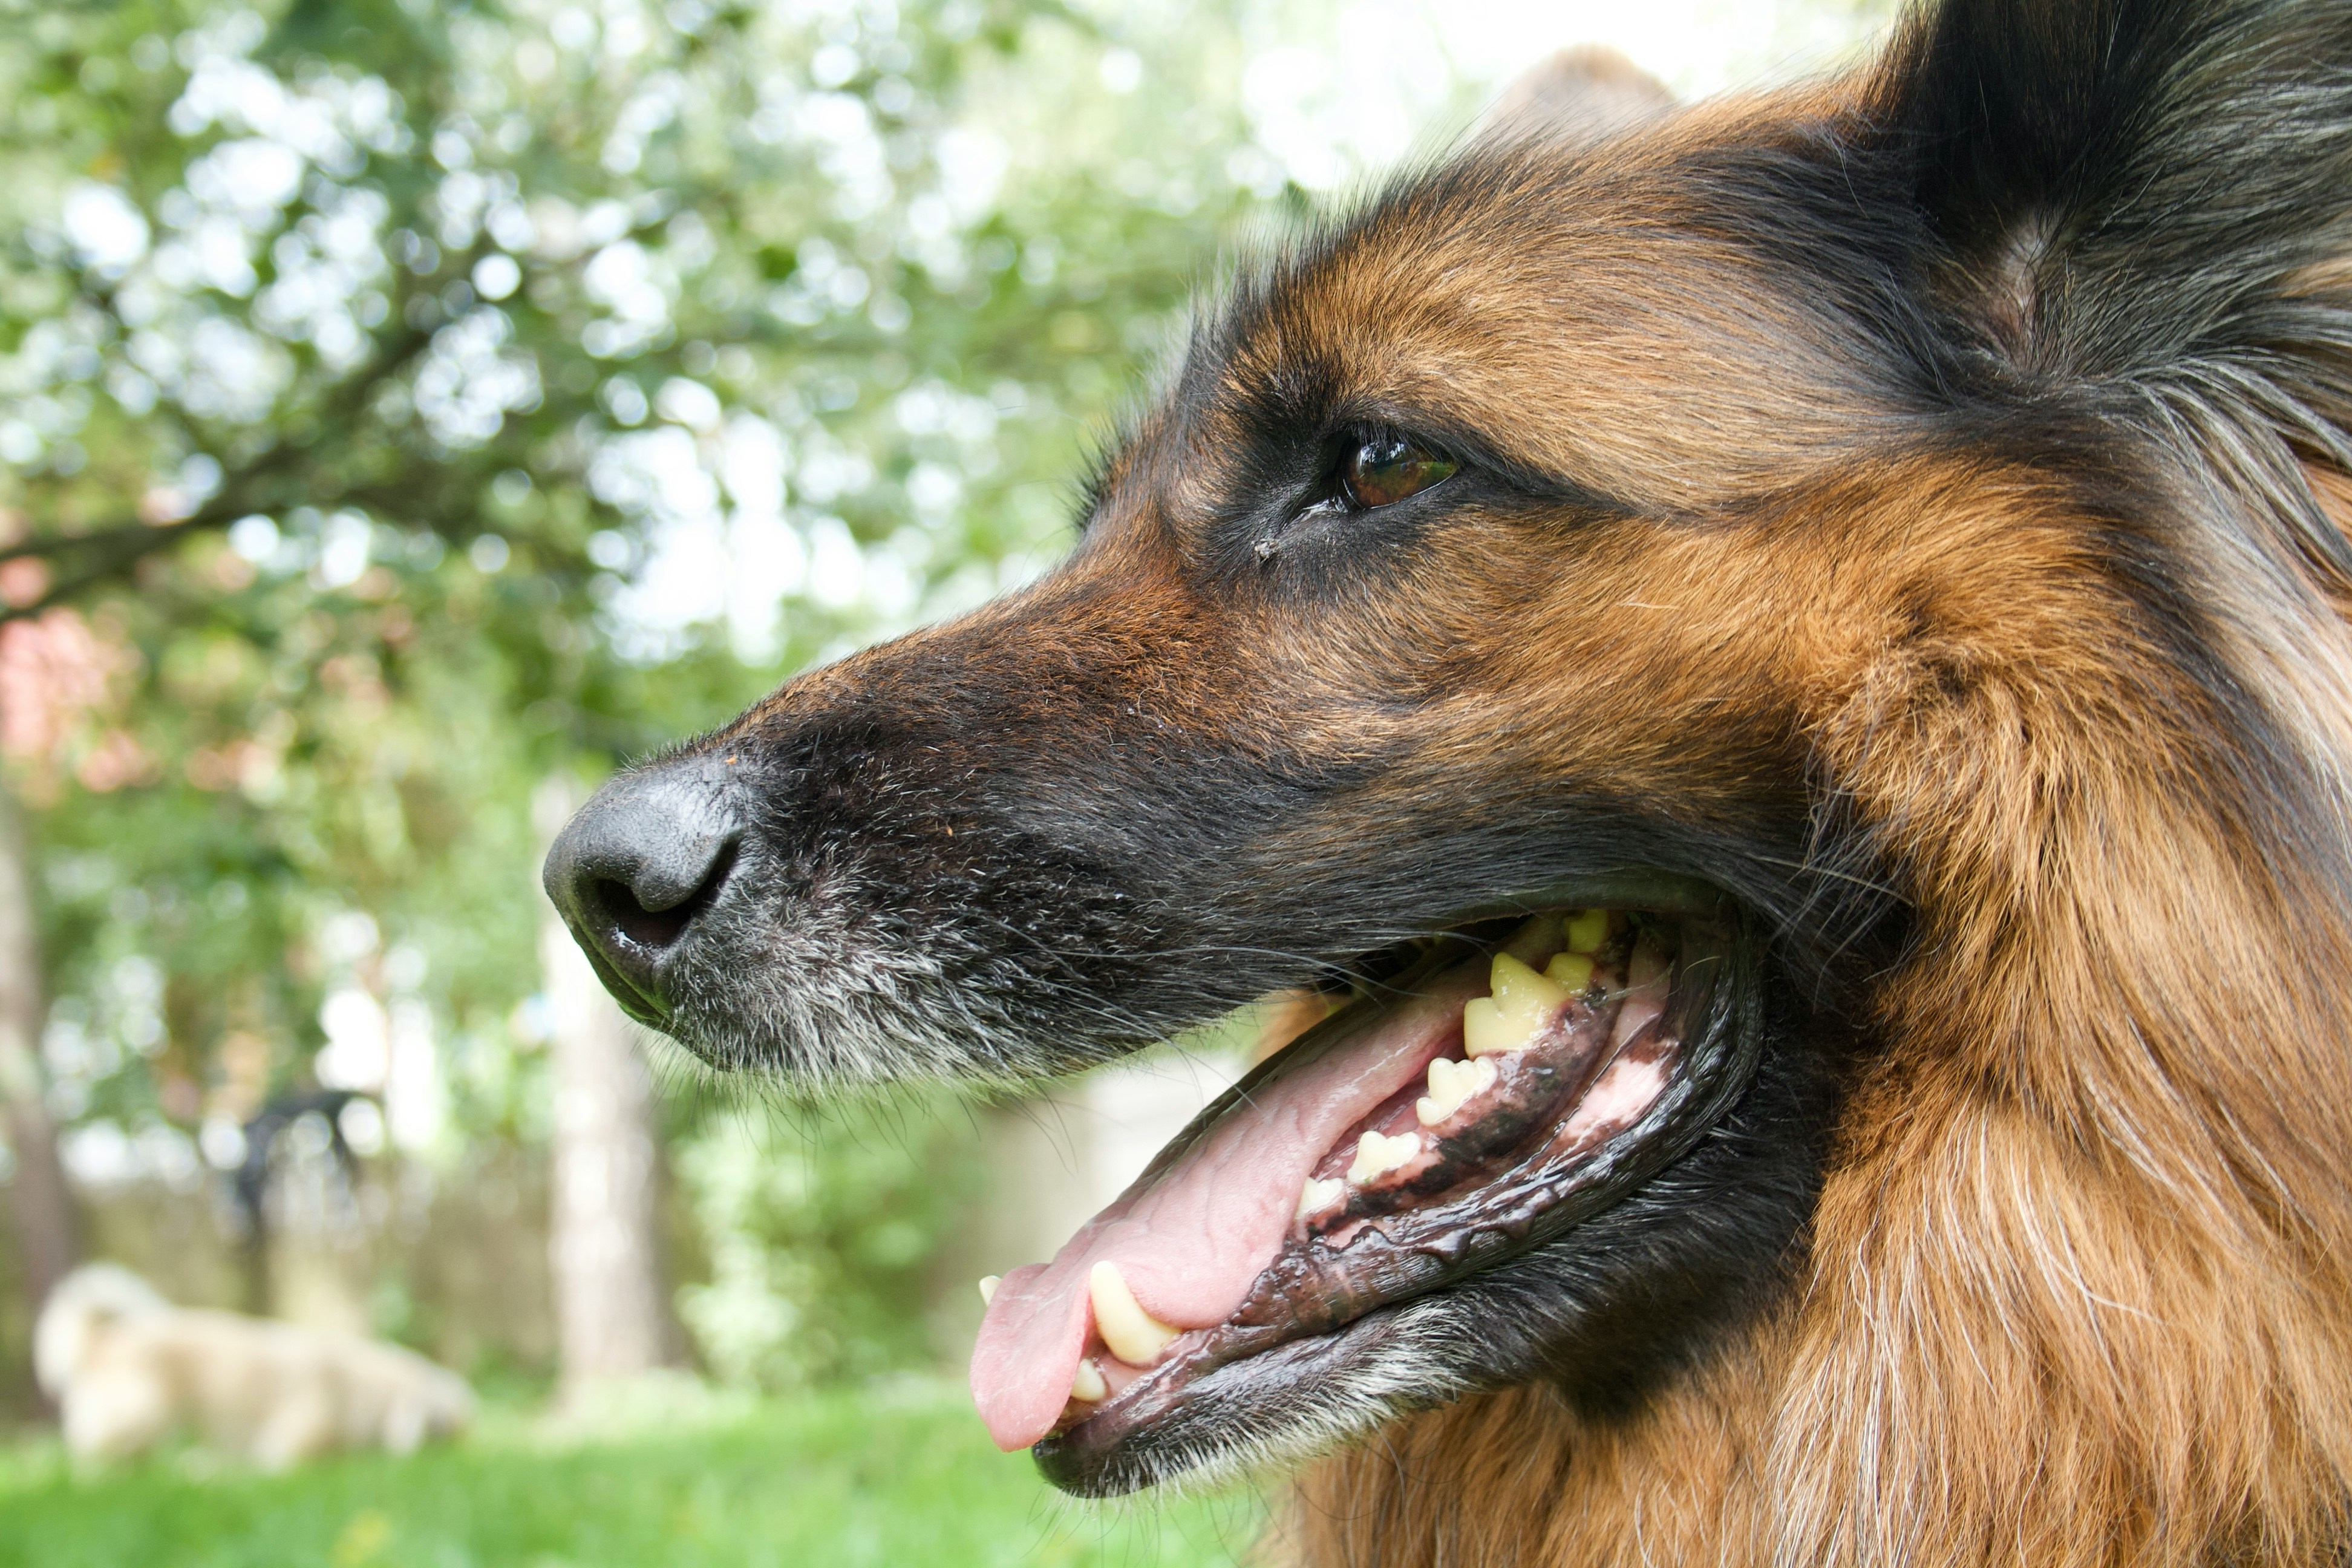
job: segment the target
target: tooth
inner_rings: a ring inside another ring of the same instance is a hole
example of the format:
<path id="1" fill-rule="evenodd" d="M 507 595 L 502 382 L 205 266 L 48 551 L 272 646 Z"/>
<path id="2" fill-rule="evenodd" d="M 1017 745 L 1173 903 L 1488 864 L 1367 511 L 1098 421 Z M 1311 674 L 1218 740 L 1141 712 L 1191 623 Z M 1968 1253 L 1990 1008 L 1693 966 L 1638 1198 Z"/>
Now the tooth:
<path id="1" fill-rule="evenodd" d="M 992 1303 L 992 1298 L 1001 1281 L 1001 1276 L 990 1275 L 982 1278 L 977 1282 L 979 1292 L 984 1305 Z"/>
<path id="2" fill-rule="evenodd" d="M 1571 998 L 1571 992 L 1505 952 L 1494 957 L 1491 971 L 1492 997 L 1471 1001 L 1465 1008 L 1465 1051 L 1473 1058 L 1526 1047 Z"/>
<path id="3" fill-rule="evenodd" d="M 1133 1366 L 1149 1366 L 1181 1331 L 1153 1318 L 1140 1307 L 1116 1264 L 1105 1259 L 1094 1265 L 1088 1280 L 1097 1329 L 1113 1355 Z"/>
<path id="4" fill-rule="evenodd" d="M 1597 953 L 1607 940 L 1610 910 L 1597 908 L 1580 910 L 1566 918 L 1563 923 L 1566 945 L 1570 953 L 1588 954 Z"/>
<path id="5" fill-rule="evenodd" d="M 1286 991 L 1274 994 L 1255 1005 L 1259 1021 L 1257 1037 L 1247 1056 L 1252 1065 L 1273 1056 L 1337 1011 L 1337 1001 L 1329 995 L 1311 991 Z"/>
<path id="6" fill-rule="evenodd" d="M 1492 1060 L 1481 1059 L 1459 1062 L 1441 1058 L 1433 1059 L 1429 1066 L 1429 1094 L 1416 1101 L 1416 1117 L 1423 1127 L 1433 1127 L 1451 1117 L 1461 1106 L 1493 1085 L 1498 1073 Z"/>
<path id="7" fill-rule="evenodd" d="M 1090 1404 L 1101 1402 L 1108 1394 L 1108 1385 L 1103 1374 L 1092 1359 L 1083 1359 L 1078 1363 L 1072 1387 L 1072 1397 L 1078 1401 Z"/>
<path id="8" fill-rule="evenodd" d="M 1304 1220 L 1331 1206 L 1344 1195 L 1345 1183 L 1338 1178 L 1321 1179 L 1309 1177 L 1303 1184 L 1296 1217 Z"/>
<path id="9" fill-rule="evenodd" d="M 1509 953 L 1496 953 L 1491 967 L 1491 988 L 1498 1011 L 1506 1016 L 1524 1019 L 1536 1027 L 1547 1023 L 1570 997 L 1568 992 Z"/>
<path id="10" fill-rule="evenodd" d="M 1466 1004 L 1464 1016 L 1465 1050 L 1472 1058 L 1520 1048 L 1527 1043 L 1526 1032 L 1503 1017 L 1491 998 L 1479 998 Z"/>
<path id="11" fill-rule="evenodd" d="M 1347 1173 L 1347 1180 L 1360 1186 L 1409 1163 L 1420 1153 L 1422 1146 L 1420 1133 L 1408 1132 L 1390 1137 L 1374 1131 L 1368 1131 L 1360 1136 L 1357 1154 Z"/>
<path id="12" fill-rule="evenodd" d="M 1454 1062 L 1443 1057 L 1432 1059 L 1427 1068 L 1428 1093 L 1415 1102 L 1416 1118 L 1423 1127 L 1432 1127 L 1444 1121 L 1459 1103 L 1454 1095 Z"/>
<path id="13" fill-rule="evenodd" d="M 1552 957 L 1544 973 L 1546 976 L 1573 994 L 1581 994 L 1591 984 L 1595 966 L 1593 958 L 1578 952 L 1566 952 Z"/>

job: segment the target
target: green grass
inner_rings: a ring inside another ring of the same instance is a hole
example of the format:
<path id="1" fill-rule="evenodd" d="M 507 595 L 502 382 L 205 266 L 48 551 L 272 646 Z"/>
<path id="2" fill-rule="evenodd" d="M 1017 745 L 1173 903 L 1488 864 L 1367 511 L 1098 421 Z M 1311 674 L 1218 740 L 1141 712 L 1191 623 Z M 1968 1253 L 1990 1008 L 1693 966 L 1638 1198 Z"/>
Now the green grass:
<path id="1" fill-rule="evenodd" d="M 996 1453 L 965 1403 L 931 1385 L 909 1385 L 881 1393 L 840 1393 L 738 1408 L 593 1440 L 556 1440 L 517 1418 L 491 1419 L 471 1440 L 404 1459 L 352 1457 L 276 1478 L 205 1463 L 197 1454 L 171 1455 L 94 1475 L 75 1475 L 52 1443 L 0 1455 L 0 1565 L 47 1568 L 754 1568 L 1036 1564 L 1057 1568 L 1193 1568 L 1234 1563 L 1259 1529 L 1263 1510 L 1245 1493 L 1115 1509 L 1079 1509 L 1044 1486 L 1026 1456 Z"/>

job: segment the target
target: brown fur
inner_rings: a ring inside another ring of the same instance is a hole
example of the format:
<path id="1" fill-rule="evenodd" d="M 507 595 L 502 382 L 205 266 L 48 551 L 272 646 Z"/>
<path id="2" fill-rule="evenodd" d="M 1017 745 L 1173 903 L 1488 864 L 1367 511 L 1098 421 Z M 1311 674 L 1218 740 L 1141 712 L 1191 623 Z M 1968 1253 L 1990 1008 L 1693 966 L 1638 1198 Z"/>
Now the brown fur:
<path id="1" fill-rule="evenodd" d="M 2352 942 L 2215 790 L 2214 724 L 2193 693 L 2158 682 L 2078 558 L 2083 522 L 2020 483 L 2005 509 L 1984 476 L 1895 471 L 1790 507 L 1805 526 L 1638 542 L 1641 582 L 1674 584 L 1684 642 L 1721 675 L 1711 690 L 1623 597 L 1645 590 L 1599 567 L 1543 618 L 1596 651 L 1648 636 L 1626 685 L 1596 704 L 1668 733 L 1751 700 L 1736 688 L 1762 678 L 1795 698 L 1810 747 L 1916 876 L 1916 954 L 1879 994 L 1885 1053 L 1849 1105 L 1796 1299 L 1652 1406 L 1616 1424 L 1581 1425 L 1545 1394 L 1522 1389 L 1417 1417 L 1310 1478 L 1286 1535 L 1311 1563 L 2031 1563 L 2038 1564 L 2339 1561 L 2344 1489 L 2352 1470 L 2352 1213 L 2341 1164 L 2352 1101 L 2342 1047 L 2352 1015 Z M 2343 624 L 2306 605 L 2294 629 L 2324 671 L 2350 653 Z M 1642 765 L 1638 736 L 1557 725 L 1578 750 Z M 2311 721 L 2340 746 L 2352 694 L 2329 681 Z M 1548 700 L 1532 679 L 1508 683 L 1532 707 Z"/>
<path id="2" fill-rule="evenodd" d="M 1907 882 L 1919 929 L 1911 957 L 1876 993 L 1883 1053 L 1848 1103 L 1795 1296 L 1648 1406 L 1619 1421 L 1580 1422 L 1546 1391 L 1520 1388 L 1412 1418 L 1308 1477 L 1276 1542 L 1316 1564 L 2340 1563 L 2352 1456 L 2352 1200 L 2343 1166 L 2352 1121 L 2352 945 L 2329 888 L 2308 885 L 2231 785 L 2224 723 L 2132 633 L 2133 608 L 2105 590 L 2085 539 L 2101 526 L 2034 482 L 1928 462 L 1783 494 L 1772 527 L 1690 534 L 1632 524 L 1586 555 L 1561 595 L 1494 624 L 1501 645 L 1542 650 L 1554 678 L 1523 668 L 1499 682 L 1591 766 L 1649 769 L 1643 735 L 1684 734 L 1713 714 L 1784 704 L 1813 767 L 1837 780 Z M 1624 374 L 1628 353 L 1605 382 L 1627 391 L 1596 436 L 1593 405 L 1546 409 L 1557 372 L 1486 358 L 1475 386 L 1493 405 L 1542 410 L 1515 429 L 1576 430 L 1591 470 L 1622 491 L 1663 469 L 1685 504 L 1757 479 L 1773 457 L 1839 437 L 1773 410 L 1746 452 L 1739 426 L 1702 461 L 1659 447 L 1675 392 Z M 2312 751 L 2352 759 L 2352 637 L 2309 579 L 2259 605 L 2216 604 L 2214 634 L 2294 685 Z M 2332 471 L 2314 479 L 2338 518 L 2352 489 Z M 1486 747 L 1489 714 L 1461 739 L 1463 766 Z M 1675 621 L 1638 606 L 1669 584 Z M 1630 731 L 1594 733 L 1595 708 Z M 1557 674 L 1577 673 L 1572 716 Z"/>
<path id="3" fill-rule="evenodd" d="M 811 1074 L 1076 1066 L 1542 876 L 1683 853 L 1790 935 L 1822 940 L 1820 1015 L 1852 1029 L 1809 1216 L 1741 1309 L 1697 1324 L 1633 1394 L 1605 1409 L 1558 1375 L 1402 1418 L 1309 1472 L 1268 1550 L 1309 1565 L 2174 1565 L 2342 1561 L 2352 1487 L 2352 637 L 2345 188 L 2344 105 L 2293 73 L 2352 53 L 2352 7 L 2258 0 L 1949 0 L 1874 73 L 1650 120 L 1593 153 L 1524 141 L 1411 182 L 1242 294 L 1099 477 L 1087 538 L 1065 567 L 1018 596 L 797 681 L 699 751 L 765 748 L 768 877 L 798 904 L 718 906 L 706 959 L 680 960 L 688 1038 L 742 1057 L 734 993 L 770 931 L 913 922 L 941 943 L 977 904 L 1020 942 L 973 933 L 951 984 L 882 993 L 808 938 L 759 1026 L 824 981 L 850 1000 L 758 1047 Z M 1465 451 L 1497 483 L 1329 522 L 1296 479 L 1316 440 L 1391 425 Z M 962 1023 L 903 1069 L 888 1045 L 952 1010 Z M 1308 928 L 1336 891 L 1365 891 L 1358 931 Z M 806 1068 L 849 1020 L 879 1044 Z M 2274 139 L 2259 165 L 2227 162 L 2255 132 Z M 1150 986 L 1205 950 L 1181 995 Z M 2136 60 L 2145 37 L 2175 38 L 2179 58 Z M 2148 102 L 2097 121 L 2106 89 Z"/>
<path id="4" fill-rule="evenodd" d="M 1741 285 L 1742 258 L 1660 223 L 1632 194 L 1692 144 L 1788 130 L 1823 104 L 1746 103 L 1689 117 L 1594 174 L 1574 281 L 1548 299 L 1557 332 L 1511 336 L 1554 276 L 1513 267 L 1493 232 L 1367 233 L 1297 280 L 1226 371 L 1236 395 L 1302 361 L 1335 364 L 1364 402 L 1433 409 L 1529 464 L 1628 502 L 1632 515 L 1580 523 L 1572 572 L 1548 570 L 1549 541 L 1506 522 L 1465 523 L 1444 591 L 1340 625 L 1272 618 L 1243 626 L 1198 605 L 1152 559 L 1156 535 L 1120 533 L 1050 589 L 989 616 L 989 658 L 1067 657 L 1192 725 L 1247 733 L 1251 692 L 1279 687 L 1325 699 L 1287 743 L 1323 753 L 1396 748 L 1457 788 L 1507 768 L 1702 814 L 1756 784 L 1724 755 L 1836 782 L 1887 862 L 1902 867 L 1917 931 L 1906 963 L 1874 987 L 1879 1055 L 1850 1098 L 1794 1295 L 1635 1414 L 1594 1423 L 1524 1387 L 1414 1417 L 1316 1470 L 1276 1540 L 1308 1563 L 2131 1564 L 2339 1560 L 2352 1441 L 2352 1200 L 2342 1168 L 2352 1123 L 2352 946 L 2327 889 L 2306 887 L 2244 790 L 2224 717 L 2135 629 L 2142 610 L 2109 583 L 2101 518 L 2033 471 L 1990 472 L 1982 459 L 1870 458 L 1869 394 L 1843 376 L 1833 327 Z M 2218 579 L 2200 586 L 2211 637 L 2292 688 L 2310 752 L 2352 759 L 2352 638 L 2306 577 L 2248 605 Z M 1236 442 L 1216 414 L 1190 432 L 1143 431 L 1131 464 L 1181 447 L 1183 479 L 1159 489 L 1180 513 Z M 1360 702 L 1416 663 L 1433 700 L 1401 710 Z M 1690 528 L 1685 518 L 1769 496 L 1748 527 Z M 1693 777 L 1685 738 L 1714 734 L 1716 770 Z M 1106 486 L 1115 499 L 1150 482 L 1125 467 Z"/>

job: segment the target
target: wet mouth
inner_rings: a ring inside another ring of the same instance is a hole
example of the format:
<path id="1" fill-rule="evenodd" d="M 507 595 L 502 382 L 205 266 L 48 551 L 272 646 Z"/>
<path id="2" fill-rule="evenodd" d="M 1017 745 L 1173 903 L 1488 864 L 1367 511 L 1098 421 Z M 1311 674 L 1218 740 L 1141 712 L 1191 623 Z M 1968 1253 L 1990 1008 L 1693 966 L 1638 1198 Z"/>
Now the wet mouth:
<path id="1" fill-rule="evenodd" d="M 982 1284 L 991 1300 L 972 1360 L 972 1391 L 993 1439 L 1006 1450 L 1033 1446 L 1048 1476 L 1070 1489 L 1108 1494 L 1144 1483 L 1151 1467 L 1122 1461 L 1158 1425 L 1182 1414 L 1205 1378 L 1296 1341 L 1344 1335 L 1385 1307 L 1450 1287 L 1571 1228 L 1677 1159 L 1726 1110 L 1755 1066 L 1744 952 L 1735 918 L 1714 899 L 1680 896 L 1660 907 L 1594 904 L 1480 923 L 1422 944 L 1402 971 L 1357 994 L 1255 1069 L 1197 1119 L 1119 1198 L 1080 1230 L 1052 1260 Z"/>

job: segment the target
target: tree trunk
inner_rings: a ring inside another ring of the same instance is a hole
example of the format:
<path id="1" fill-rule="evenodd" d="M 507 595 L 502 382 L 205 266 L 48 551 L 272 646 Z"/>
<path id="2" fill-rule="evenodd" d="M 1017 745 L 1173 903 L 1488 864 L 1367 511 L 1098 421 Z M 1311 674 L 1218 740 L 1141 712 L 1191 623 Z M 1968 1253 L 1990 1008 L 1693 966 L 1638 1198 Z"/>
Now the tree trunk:
<path id="1" fill-rule="evenodd" d="M 670 1337 L 659 1246 L 657 1153 L 653 1085 L 632 1026 L 610 997 L 551 905 L 543 904 L 540 942 L 544 983 L 552 1011 L 551 1058 L 554 1097 L 551 1251 L 562 1397 L 575 1397 L 586 1385 L 627 1377 L 668 1363 Z M 554 777 L 540 787 L 533 803 L 542 843 L 549 842 L 583 799 L 568 780 Z"/>
<path id="2" fill-rule="evenodd" d="M 0 1111 L 16 1169 L 9 1184 L 10 1216 L 27 1297 L 36 1308 L 77 1260 L 78 1244 L 74 1210 L 43 1094 L 44 1078 L 37 1047 L 47 1010 L 32 902 L 29 854 L 14 801 L 0 788 Z"/>

